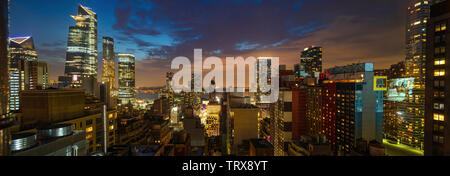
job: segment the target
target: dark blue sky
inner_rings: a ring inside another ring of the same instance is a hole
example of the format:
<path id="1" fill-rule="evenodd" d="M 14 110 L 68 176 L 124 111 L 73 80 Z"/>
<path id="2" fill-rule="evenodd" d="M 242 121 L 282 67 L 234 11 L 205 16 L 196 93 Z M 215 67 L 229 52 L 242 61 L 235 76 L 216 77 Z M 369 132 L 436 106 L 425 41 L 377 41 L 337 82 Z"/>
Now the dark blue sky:
<path id="1" fill-rule="evenodd" d="M 405 16 L 407 0 L 245 0 L 50 0 L 12 0 L 11 5 L 11 27 L 10 32 L 12 37 L 33 35 L 40 59 L 50 63 L 52 80 L 63 74 L 68 27 L 74 24 L 74 20 L 68 15 L 75 14 L 79 3 L 89 7 L 98 14 L 99 21 L 98 32 L 100 38 L 107 35 L 116 39 L 116 52 L 129 53 L 137 55 L 137 86 L 158 86 L 163 84 L 165 72 L 169 70 L 170 60 L 178 55 L 192 57 L 193 48 L 203 48 L 204 55 L 229 56 L 278 56 L 283 64 L 287 64 L 290 69 L 294 63 L 299 62 L 299 53 L 306 47 L 313 45 L 324 47 L 324 68 L 361 61 L 375 62 L 377 68 L 385 68 L 394 63 L 404 59 Z M 99 40 L 99 53 L 103 49 Z"/>

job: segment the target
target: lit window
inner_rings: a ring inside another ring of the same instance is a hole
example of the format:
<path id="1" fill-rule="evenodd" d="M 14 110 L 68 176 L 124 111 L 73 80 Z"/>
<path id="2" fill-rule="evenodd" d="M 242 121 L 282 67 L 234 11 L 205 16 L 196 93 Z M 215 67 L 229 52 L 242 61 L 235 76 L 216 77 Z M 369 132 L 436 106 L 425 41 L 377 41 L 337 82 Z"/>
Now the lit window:
<path id="1" fill-rule="evenodd" d="M 93 127 L 90 127 L 86 128 L 86 130 L 87 134 L 88 132 L 92 132 L 93 131 Z"/>
<path id="2" fill-rule="evenodd" d="M 445 118 L 443 114 L 434 113 L 433 119 L 436 121 L 445 121 Z"/>
<path id="3" fill-rule="evenodd" d="M 438 76 L 436 77 L 441 76 L 445 76 L 445 70 L 443 69 L 439 69 L 434 71 L 434 76 Z"/>
<path id="4" fill-rule="evenodd" d="M 445 65 L 446 62 L 445 59 L 441 58 L 436 60 L 435 61 L 435 65 Z"/>
<path id="5" fill-rule="evenodd" d="M 447 30 L 446 29 L 446 23 L 440 23 L 442 24 L 437 24 L 435 27 L 435 31 L 438 32 Z"/>

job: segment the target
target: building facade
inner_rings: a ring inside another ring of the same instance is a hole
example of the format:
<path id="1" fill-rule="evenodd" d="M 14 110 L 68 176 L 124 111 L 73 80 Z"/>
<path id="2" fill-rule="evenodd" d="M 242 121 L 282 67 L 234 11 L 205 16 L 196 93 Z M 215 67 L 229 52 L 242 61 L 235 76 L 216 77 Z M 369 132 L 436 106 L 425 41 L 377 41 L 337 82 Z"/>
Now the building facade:
<path id="1" fill-rule="evenodd" d="M 374 141 L 382 144 L 383 132 L 383 97 L 386 86 L 387 77 L 374 77 L 373 63 L 361 63 L 328 69 L 328 73 L 330 73 L 330 80 L 336 83 L 336 143 L 337 151 L 344 155 L 356 150 L 366 151 L 367 146 L 357 146 L 358 141 L 364 141 L 367 143 Z"/>
<path id="2" fill-rule="evenodd" d="M 114 39 L 113 39 L 109 37 L 103 37 L 103 71 L 102 82 L 106 83 L 107 82 L 109 83 L 110 89 L 114 94 L 114 90 L 116 90 L 115 68 L 115 60 L 114 43 Z"/>
<path id="3" fill-rule="evenodd" d="M 98 48 L 97 33 L 97 14 L 91 10 L 91 9 L 80 4 L 78 7 L 78 11 L 77 15 L 70 16 L 76 21 L 76 25 L 69 27 L 69 31 L 67 51 L 65 67 L 65 76 L 72 77 L 72 87 L 80 87 L 81 83 L 81 77 L 92 77 L 97 78 L 97 74 L 98 70 L 97 66 L 98 62 L 97 53 Z"/>
<path id="4" fill-rule="evenodd" d="M 306 89 L 307 100 L 306 101 L 306 108 L 307 126 L 308 130 L 307 134 L 310 136 L 322 135 L 323 131 L 323 125 L 322 114 L 321 109 L 322 111 L 322 88 L 318 86 L 307 86 Z"/>
<path id="5" fill-rule="evenodd" d="M 450 137 L 449 120 L 450 114 L 448 110 L 450 107 L 449 91 L 450 85 L 449 72 L 450 74 L 450 67 L 448 63 L 449 55 L 447 51 L 450 47 L 450 43 L 447 36 L 449 35 L 448 25 L 450 24 L 450 4 L 449 0 L 444 2 L 435 4 L 431 7 L 431 18 L 430 18 L 427 30 L 427 56 L 426 67 L 427 71 L 426 80 L 425 119 L 425 149 L 424 154 L 427 156 L 450 156 Z"/>
<path id="6" fill-rule="evenodd" d="M 38 66 L 37 63 L 37 53 L 34 46 L 34 42 L 32 37 L 18 37 L 10 39 L 9 50 L 10 66 L 9 70 L 10 74 L 10 98 L 10 111 L 17 111 L 20 109 L 19 100 L 19 92 L 25 90 L 32 90 L 37 88 L 37 80 L 38 82 L 37 73 Z"/>
<path id="7" fill-rule="evenodd" d="M 11 126 L 10 112 L 9 107 L 9 70 L 8 47 L 9 25 L 9 0 L 0 0 L 0 156 L 4 156 L 9 154 L 9 149 L 10 131 L 9 127 Z"/>
<path id="8" fill-rule="evenodd" d="M 312 46 L 308 48 L 305 48 L 303 52 L 301 53 L 300 62 L 300 75 L 305 77 L 309 76 L 314 78 L 316 73 L 322 73 L 322 62 L 323 48 L 321 47 L 316 47 Z"/>
<path id="9" fill-rule="evenodd" d="M 119 54 L 118 57 L 119 80 L 119 89 L 118 93 L 119 97 L 119 103 L 123 105 L 126 104 L 130 103 L 135 104 L 135 56 L 130 54 Z"/>
<path id="10" fill-rule="evenodd" d="M 419 149 L 423 149 L 424 141 L 424 122 L 425 108 L 424 110 L 425 102 L 425 77 L 426 71 L 425 66 L 425 62 L 427 58 L 426 53 L 426 26 L 430 16 L 430 6 L 431 2 L 426 0 L 414 0 L 409 2 L 407 19 L 406 34 L 406 44 L 405 77 L 410 78 L 414 78 L 413 94 L 406 97 L 406 100 L 398 103 L 398 110 L 402 115 L 402 119 L 399 130 L 399 137 L 400 143 Z"/>
<path id="11" fill-rule="evenodd" d="M 104 104 L 94 97 L 87 94 L 82 90 L 66 89 L 49 89 L 47 90 L 43 90 L 23 91 L 20 96 L 22 107 L 22 116 L 20 123 L 21 129 L 26 130 L 25 132 L 34 132 L 35 127 L 59 124 L 72 124 L 74 130 L 85 131 L 86 149 L 89 154 L 96 152 L 104 152 L 105 140 L 107 147 L 115 146 L 117 125 L 117 110 L 104 111 L 103 106 Z M 104 129 L 104 125 L 106 125 L 106 132 Z M 106 114 L 106 119 L 104 118 Z"/>

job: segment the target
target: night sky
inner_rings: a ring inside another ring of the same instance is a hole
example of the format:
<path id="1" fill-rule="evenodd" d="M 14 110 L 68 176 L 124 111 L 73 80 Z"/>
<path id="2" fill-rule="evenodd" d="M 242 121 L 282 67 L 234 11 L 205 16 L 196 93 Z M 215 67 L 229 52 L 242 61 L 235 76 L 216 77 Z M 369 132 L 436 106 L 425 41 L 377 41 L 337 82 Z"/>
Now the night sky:
<path id="1" fill-rule="evenodd" d="M 76 23 L 69 15 L 77 13 L 77 7 L 79 3 L 89 7 L 98 14 L 99 54 L 102 50 L 101 39 L 104 35 L 112 37 L 116 40 L 115 52 L 133 54 L 137 57 L 136 70 L 136 86 L 160 86 L 164 84 L 165 74 L 169 69 L 171 59 L 177 56 L 185 56 L 193 58 L 193 48 L 203 48 L 204 56 L 212 55 L 221 57 L 230 56 L 279 56 L 282 64 L 286 64 L 290 68 L 299 61 L 299 55 L 303 48 L 313 45 L 324 47 L 324 68 L 358 62 L 375 62 L 375 68 L 387 68 L 388 66 L 405 59 L 405 27 L 407 0 L 83 0 L 11 0 L 11 24 L 10 31 L 11 37 L 24 36 L 33 36 L 40 59 L 50 63 L 51 79 L 55 79 L 64 73 L 65 50 L 67 46 L 68 28 Z"/>

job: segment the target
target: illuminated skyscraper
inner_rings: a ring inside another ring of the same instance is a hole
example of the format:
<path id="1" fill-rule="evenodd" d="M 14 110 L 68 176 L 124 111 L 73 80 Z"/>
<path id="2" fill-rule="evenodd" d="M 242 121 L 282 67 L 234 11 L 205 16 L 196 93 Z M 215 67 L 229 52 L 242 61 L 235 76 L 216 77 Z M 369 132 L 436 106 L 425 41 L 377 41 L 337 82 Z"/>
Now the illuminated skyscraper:
<path id="1" fill-rule="evenodd" d="M 72 83 L 75 87 L 80 86 L 81 82 L 80 77 L 92 77 L 97 78 L 97 66 L 98 60 L 97 55 L 97 14 L 86 7 L 79 5 L 77 15 L 70 16 L 76 21 L 76 25 L 69 28 L 69 32 L 67 52 L 66 58 L 65 73 L 66 76 L 72 77 Z"/>
<path id="2" fill-rule="evenodd" d="M 408 9 L 406 32 L 406 45 L 405 78 L 414 78 L 414 82 L 412 94 L 408 95 L 405 100 L 398 103 L 398 114 L 400 114 L 400 118 L 399 139 L 401 143 L 415 148 L 423 150 L 424 144 L 424 119 L 425 111 L 424 107 L 425 103 L 425 73 L 426 75 L 425 63 L 427 58 L 426 53 L 426 28 L 430 15 L 430 6 L 431 2 L 427 0 L 411 0 L 409 4 Z"/>
<path id="3" fill-rule="evenodd" d="M 14 111 L 19 110 L 19 92 L 25 90 L 30 90 L 37 89 L 38 80 L 37 73 L 38 66 L 37 57 L 37 53 L 34 46 L 33 37 L 17 37 L 10 39 L 9 49 L 10 67 L 10 110 Z"/>
<path id="4" fill-rule="evenodd" d="M 315 73 L 321 73 L 322 71 L 322 59 L 323 51 L 322 47 L 316 47 L 312 46 L 308 48 L 305 48 L 303 52 L 301 53 L 300 64 L 300 75 L 305 77 L 308 76 L 315 77 Z"/>
<path id="5" fill-rule="evenodd" d="M 115 73 L 115 58 L 114 45 L 114 41 L 112 38 L 108 37 L 103 37 L 103 75 L 102 80 L 104 83 L 109 82 L 110 84 L 110 89 L 113 93 L 114 92 L 116 88 Z"/>
<path id="6" fill-rule="evenodd" d="M 130 54 L 118 54 L 118 58 L 119 80 L 119 101 L 122 105 L 130 103 L 130 102 L 134 104 L 135 102 L 135 56 Z"/>
<path id="7" fill-rule="evenodd" d="M 8 104 L 9 90 L 9 77 L 8 70 L 9 66 L 8 51 L 8 46 L 9 24 L 9 0 L 0 0 L 0 156 L 4 156 L 9 154 L 10 128 L 14 123 L 13 119 L 9 117 L 10 113 Z"/>

